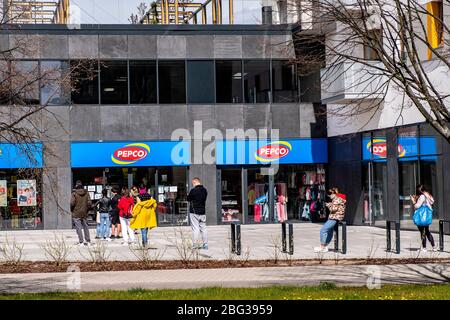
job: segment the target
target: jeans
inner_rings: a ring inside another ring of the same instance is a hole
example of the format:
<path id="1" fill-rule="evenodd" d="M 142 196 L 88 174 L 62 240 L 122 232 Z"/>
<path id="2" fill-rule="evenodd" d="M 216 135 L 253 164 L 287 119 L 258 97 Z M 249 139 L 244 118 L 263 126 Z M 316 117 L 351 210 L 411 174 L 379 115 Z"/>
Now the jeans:
<path id="1" fill-rule="evenodd" d="M 130 223 L 131 219 L 127 219 L 122 217 L 120 217 L 120 221 L 122 228 L 122 234 L 124 242 L 135 242 L 135 237 L 134 232 L 130 227 Z"/>
<path id="2" fill-rule="evenodd" d="M 435 244 L 434 239 L 432 235 L 429 230 L 429 226 L 418 226 L 419 232 L 420 230 L 422 243 L 423 248 L 426 248 L 427 237 L 432 247 L 435 247 Z"/>
<path id="3" fill-rule="evenodd" d="M 96 235 L 97 237 L 101 237 L 101 223 L 97 223 L 96 230 Z"/>
<path id="4" fill-rule="evenodd" d="M 105 212 L 101 213 L 100 214 L 100 233 L 97 235 L 101 238 L 105 238 L 109 237 L 110 223 L 111 225 L 110 217 L 109 213 Z"/>
<path id="5" fill-rule="evenodd" d="M 84 242 L 83 238 L 83 234 L 82 229 L 84 232 L 84 237 L 86 241 L 86 242 L 90 242 L 90 237 L 89 230 L 86 218 L 73 218 L 73 220 L 77 234 L 79 239 L 79 243 L 83 243 Z"/>
<path id="6" fill-rule="evenodd" d="M 203 245 L 207 245 L 208 241 L 207 237 L 206 220 L 206 215 L 202 215 L 192 214 L 191 212 L 190 217 L 191 222 L 191 226 L 193 233 L 193 244 L 196 245 L 197 243 L 197 239 L 201 236 L 203 243 Z"/>
<path id="7" fill-rule="evenodd" d="M 148 241 L 148 228 L 143 228 L 142 230 L 141 228 L 142 242 L 142 243 L 144 246 L 147 245 Z"/>
<path id="8" fill-rule="evenodd" d="M 320 231 L 320 240 L 322 245 L 328 245 L 331 241 L 333 236 L 334 230 L 335 227 L 338 222 L 337 220 L 327 220 L 327 221 L 322 227 Z"/>

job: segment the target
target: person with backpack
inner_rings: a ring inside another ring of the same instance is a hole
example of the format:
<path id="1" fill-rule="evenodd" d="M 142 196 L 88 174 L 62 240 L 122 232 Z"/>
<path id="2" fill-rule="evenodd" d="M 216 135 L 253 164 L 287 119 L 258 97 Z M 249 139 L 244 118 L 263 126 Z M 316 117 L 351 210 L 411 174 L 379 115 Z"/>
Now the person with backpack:
<path id="1" fill-rule="evenodd" d="M 79 240 L 78 246 L 86 245 L 90 245 L 91 243 L 88 225 L 87 222 L 88 212 L 92 207 L 92 202 L 90 198 L 89 194 L 85 188 L 84 190 L 82 183 L 79 179 L 78 181 L 76 181 L 75 189 L 72 193 L 70 203 L 73 221 Z M 84 240 L 83 237 L 83 231 L 84 233 Z"/>
<path id="2" fill-rule="evenodd" d="M 123 239 L 122 245 L 128 245 L 131 243 L 135 242 L 135 236 L 133 231 L 130 227 L 131 217 L 132 219 L 132 213 L 134 205 L 134 199 L 130 194 L 128 188 L 124 187 L 122 190 L 122 196 L 119 201 L 118 206 L 120 219 L 120 223 L 122 227 L 122 231 Z"/>
<path id="3" fill-rule="evenodd" d="M 102 193 L 102 198 L 97 202 L 96 206 L 100 216 L 100 225 L 98 237 L 107 241 L 111 241 L 110 235 L 109 232 L 111 223 L 110 216 L 112 210 L 111 207 L 111 199 L 107 197 L 107 190 L 103 188 Z"/>
<path id="4" fill-rule="evenodd" d="M 335 227 L 338 222 L 344 220 L 346 205 L 346 195 L 339 193 L 338 188 L 333 188 L 329 190 L 329 196 L 331 201 L 326 203 L 326 207 L 329 209 L 330 213 L 328 219 L 322 227 L 320 231 L 320 237 L 321 247 L 315 247 L 314 250 L 317 253 L 324 253 L 328 252 L 328 246 L 332 239 Z"/>
<path id="5" fill-rule="evenodd" d="M 434 199 L 429 191 L 422 185 L 418 185 L 416 188 L 416 196 L 411 196 L 411 200 L 414 206 L 415 210 L 413 218 L 414 223 L 416 224 L 421 234 L 422 248 L 418 251 L 427 252 L 426 246 L 427 238 L 432 246 L 432 251 L 437 251 L 435 244 L 434 239 L 429 229 L 432 222 L 432 218 Z"/>
<path id="6" fill-rule="evenodd" d="M 130 223 L 130 227 L 133 229 L 140 229 L 142 238 L 142 246 L 146 248 L 148 241 L 148 230 L 153 228 L 157 226 L 156 213 L 157 202 L 152 196 L 147 193 L 138 195 L 139 200 L 135 206 L 134 206 L 132 215 L 133 217 Z"/>

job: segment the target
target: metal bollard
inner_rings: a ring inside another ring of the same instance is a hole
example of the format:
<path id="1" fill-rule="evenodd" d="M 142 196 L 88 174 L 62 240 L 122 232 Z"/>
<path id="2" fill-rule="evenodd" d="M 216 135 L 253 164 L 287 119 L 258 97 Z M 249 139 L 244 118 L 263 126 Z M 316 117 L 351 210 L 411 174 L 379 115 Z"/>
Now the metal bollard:
<path id="1" fill-rule="evenodd" d="M 450 221 L 448 220 L 439 220 L 439 247 L 440 251 L 444 251 L 444 225 L 445 223 L 449 223 L 450 225 Z"/>
<path id="2" fill-rule="evenodd" d="M 294 251 L 293 234 L 293 224 L 290 222 L 282 222 L 281 227 L 282 225 L 282 251 L 283 253 L 287 253 L 287 252 L 291 255 L 293 255 Z M 286 225 L 289 225 L 288 230 L 289 234 L 287 238 Z M 287 250 L 288 244 L 287 246 L 287 241 L 289 241 L 289 253 Z"/>
<path id="3" fill-rule="evenodd" d="M 335 233 L 335 240 L 334 242 L 335 246 L 335 250 L 336 252 L 340 252 L 343 254 L 346 254 L 347 250 L 347 231 L 346 226 L 347 226 L 345 221 L 338 221 L 338 223 L 336 224 L 334 229 Z M 342 236 L 341 251 L 339 249 L 339 226 L 343 227 L 342 228 Z"/>
<path id="4" fill-rule="evenodd" d="M 241 253 L 241 228 L 240 224 L 236 223 L 231 223 L 231 252 L 237 254 L 235 255 L 240 255 Z"/>
<path id="5" fill-rule="evenodd" d="M 386 222 L 386 248 L 387 252 L 392 250 L 391 239 L 391 224 L 394 223 L 396 236 L 395 234 L 396 240 L 396 254 L 400 254 L 400 222 L 388 220 Z"/>

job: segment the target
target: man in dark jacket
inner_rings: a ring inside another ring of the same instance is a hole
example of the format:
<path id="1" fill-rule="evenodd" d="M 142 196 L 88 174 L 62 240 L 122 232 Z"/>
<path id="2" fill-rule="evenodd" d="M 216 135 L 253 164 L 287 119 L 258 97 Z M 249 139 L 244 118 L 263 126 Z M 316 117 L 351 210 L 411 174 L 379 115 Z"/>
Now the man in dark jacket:
<path id="1" fill-rule="evenodd" d="M 82 183 L 78 180 L 76 183 L 75 189 L 72 193 L 70 202 L 73 220 L 77 234 L 79 238 L 79 245 L 88 245 L 91 243 L 90 240 L 89 230 L 87 222 L 88 212 L 92 207 L 92 203 L 88 192 L 83 187 Z M 83 229 L 86 242 L 84 242 L 82 229 Z"/>
<path id="2" fill-rule="evenodd" d="M 201 248 L 207 250 L 208 248 L 207 234 L 206 223 L 206 216 L 205 205 L 207 197 L 207 191 L 201 183 L 200 179 L 196 177 L 191 181 L 194 187 L 189 193 L 187 199 L 190 203 L 190 215 L 191 225 L 193 233 L 193 244 L 194 248 L 199 249 Z M 197 245 L 197 241 L 200 234 L 203 242 L 202 246 Z"/>

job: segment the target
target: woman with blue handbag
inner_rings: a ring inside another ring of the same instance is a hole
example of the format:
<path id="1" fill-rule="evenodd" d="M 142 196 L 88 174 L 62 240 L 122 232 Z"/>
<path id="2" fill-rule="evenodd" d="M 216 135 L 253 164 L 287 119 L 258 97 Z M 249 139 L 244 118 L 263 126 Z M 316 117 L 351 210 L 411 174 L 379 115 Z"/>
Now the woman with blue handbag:
<path id="1" fill-rule="evenodd" d="M 426 245 L 427 237 L 431 244 L 433 252 L 438 250 L 435 246 L 434 238 L 429 230 L 429 226 L 432 222 L 432 217 L 434 200 L 431 194 L 426 189 L 423 185 L 418 185 L 416 189 L 416 195 L 411 197 L 415 210 L 413 217 L 413 221 L 417 226 L 421 234 L 422 245 L 422 249 L 418 249 L 423 252 L 427 252 Z"/>

